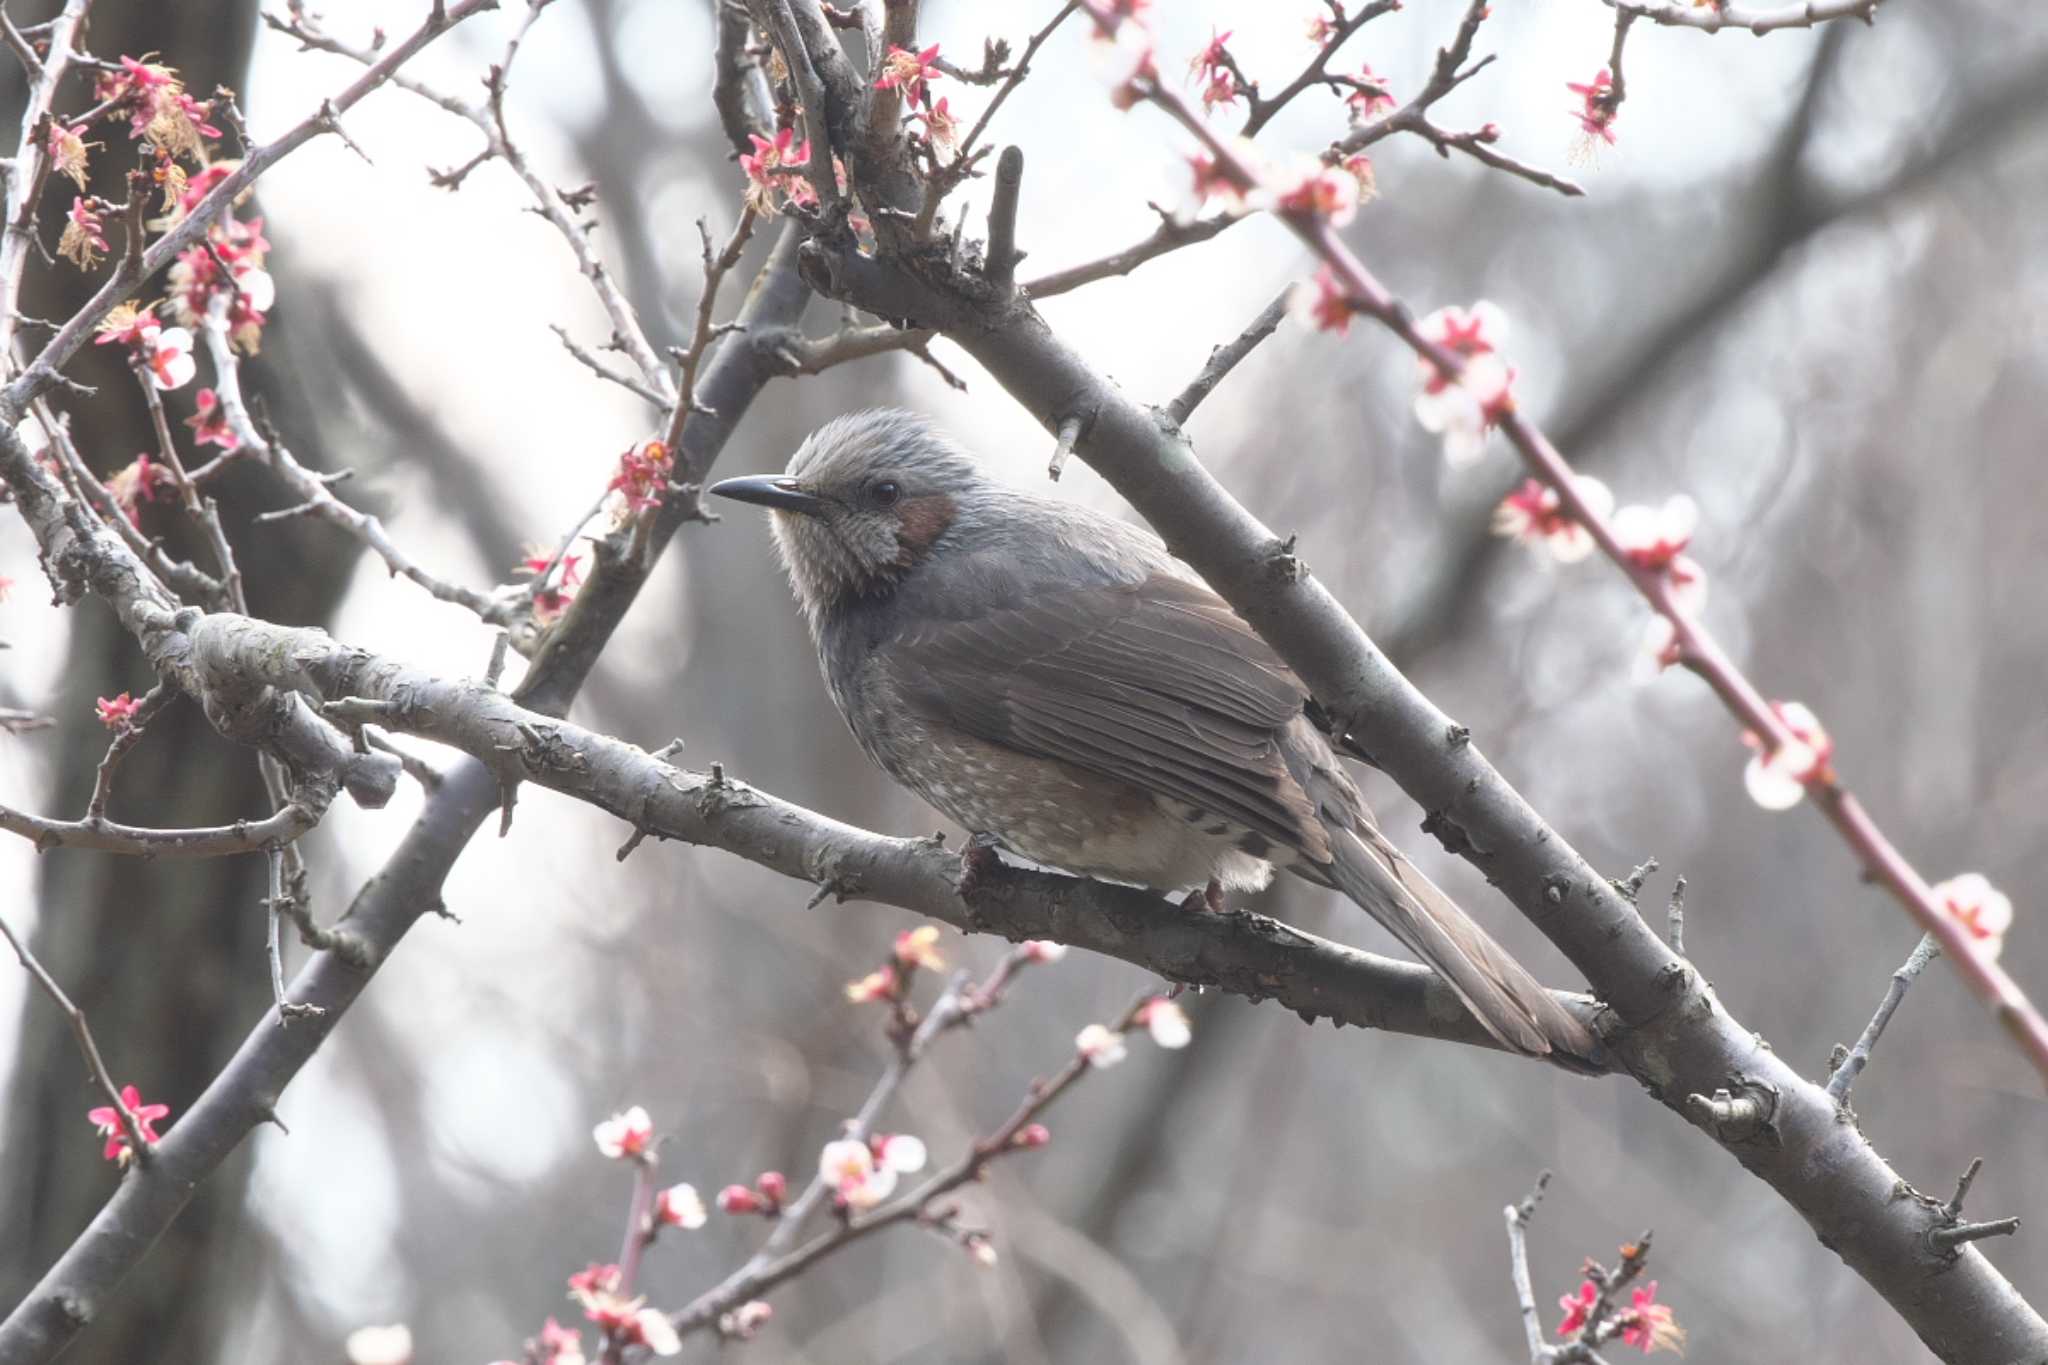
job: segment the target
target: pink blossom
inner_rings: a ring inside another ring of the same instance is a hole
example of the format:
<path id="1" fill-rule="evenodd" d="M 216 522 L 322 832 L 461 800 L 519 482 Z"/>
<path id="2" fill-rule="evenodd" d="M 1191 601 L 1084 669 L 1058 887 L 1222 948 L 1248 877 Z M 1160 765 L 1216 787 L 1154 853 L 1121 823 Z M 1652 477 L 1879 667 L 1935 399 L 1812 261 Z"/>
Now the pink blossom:
<path id="1" fill-rule="evenodd" d="M 184 423 L 193 430 L 195 446 L 216 445 L 228 453 L 240 448 L 241 437 L 229 423 L 226 408 L 213 388 L 202 388 L 195 395 L 196 413 Z"/>
<path id="2" fill-rule="evenodd" d="M 748 182 L 745 202 L 758 213 L 771 214 L 779 211 L 783 199 L 801 186 L 815 198 L 815 193 L 800 174 L 810 160 L 810 145 L 807 139 L 798 144 L 793 126 L 779 129 L 773 142 L 754 134 L 748 135 L 754 152 L 739 156 L 739 164 Z"/>
<path id="3" fill-rule="evenodd" d="M 1745 769 L 1745 785 L 1753 801 L 1768 810 L 1788 809 L 1800 800 L 1810 782 L 1828 780 L 1834 743 L 1811 710 L 1799 702 L 1772 702 L 1770 707 L 1789 737 L 1777 744 L 1746 731 L 1742 739 L 1756 752 Z"/>
<path id="4" fill-rule="evenodd" d="M 923 1169 L 928 1159 L 928 1151 L 925 1143 L 917 1137 L 905 1134 L 878 1135 L 870 1137 L 869 1144 L 878 1166 L 903 1174 L 914 1173 Z"/>
<path id="5" fill-rule="evenodd" d="M 1676 1324 L 1671 1307 L 1655 1303 L 1657 1281 L 1651 1281 L 1633 1291 L 1631 1307 L 1620 1315 L 1623 1322 L 1621 1337 L 1625 1344 L 1638 1347 L 1646 1354 L 1661 1349 L 1667 1349 L 1682 1354 L 1686 1333 Z"/>
<path id="6" fill-rule="evenodd" d="M 58 254 L 71 261 L 81 270 L 88 269 L 96 264 L 100 256 L 110 249 L 104 234 L 105 228 L 103 216 L 91 207 L 91 202 L 81 195 L 74 198 L 59 243 Z"/>
<path id="7" fill-rule="evenodd" d="M 1698 520 L 1698 507 L 1688 495 L 1677 494 L 1658 507 L 1633 504 L 1623 507 L 1614 514 L 1613 529 L 1617 540 L 1634 564 L 1654 572 L 1669 568 L 1688 548 Z"/>
<path id="8" fill-rule="evenodd" d="M 1094 1068 L 1101 1069 L 1116 1065 L 1126 1057 L 1127 1050 L 1123 1040 L 1116 1032 L 1099 1023 L 1091 1023 L 1081 1030 L 1075 1040 L 1077 1050 Z"/>
<path id="9" fill-rule="evenodd" d="M 152 339 L 143 355 L 143 363 L 154 386 L 163 391 L 179 389 L 196 375 L 196 361 L 193 354 L 193 336 L 185 327 L 162 328 Z"/>
<path id="10" fill-rule="evenodd" d="M 935 148 L 951 153 L 957 148 L 961 132 L 959 118 L 950 112 L 948 99 L 943 97 L 926 108 L 915 110 L 912 117 L 924 123 L 927 141 Z"/>
<path id="11" fill-rule="evenodd" d="M 962 1237 L 962 1247 L 978 1266 L 985 1269 L 993 1269 L 999 1262 L 999 1256 L 993 1242 L 985 1233 L 971 1232 Z"/>
<path id="12" fill-rule="evenodd" d="M 1158 85 L 1160 80 L 1153 37 L 1149 29 L 1141 23 L 1125 22 L 1116 26 L 1113 35 L 1092 45 L 1094 60 L 1110 87 L 1112 104 L 1119 109 L 1128 110 L 1143 97 L 1147 89 Z"/>
<path id="13" fill-rule="evenodd" d="M 906 968 L 943 969 L 946 963 L 935 947 L 940 936 L 938 928 L 932 925 L 923 925 L 915 929 L 902 931 L 896 936 L 893 951 L 896 962 Z"/>
<path id="14" fill-rule="evenodd" d="M 1468 310 L 1446 306 L 1418 322 L 1420 335 L 1465 360 L 1456 382 L 1445 376 L 1429 359 L 1418 357 L 1421 390 L 1415 401 L 1416 418 L 1425 429 L 1442 436 L 1445 459 L 1455 467 L 1471 463 L 1483 453 L 1486 435 L 1514 406 L 1512 386 L 1516 374 L 1497 354 L 1507 329 L 1506 317 L 1495 304 L 1481 300 Z"/>
<path id="15" fill-rule="evenodd" d="M 130 693 L 124 692 L 111 699 L 102 697 L 96 700 L 96 714 L 102 725 L 111 730 L 124 730 L 130 725 L 140 705 L 140 701 L 131 697 Z"/>
<path id="16" fill-rule="evenodd" d="M 1212 28 L 1212 41 L 1190 61 L 1190 74 L 1206 84 L 1201 98 L 1206 110 L 1218 104 L 1231 105 L 1237 100 L 1239 92 L 1226 45 L 1231 35 L 1229 31 L 1218 32 Z"/>
<path id="17" fill-rule="evenodd" d="M 60 122 L 53 121 L 50 127 L 47 146 L 52 171 L 70 178 L 81 193 L 87 188 L 88 148 L 101 144 L 85 142 L 82 135 L 87 125 L 68 126 Z"/>
<path id="18" fill-rule="evenodd" d="M 659 440 L 649 440 L 640 446 L 630 448 L 620 456 L 616 472 L 607 486 L 608 491 L 620 494 L 619 504 L 614 513 L 614 520 L 622 523 L 635 515 L 660 505 L 667 491 L 674 462 L 666 444 Z"/>
<path id="19" fill-rule="evenodd" d="M 1343 227 L 1354 218 L 1359 199 L 1359 182 L 1348 172 L 1325 163 L 1319 157 L 1309 156 L 1297 160 L 1290 168 L 1277 173 L 1272 180 L 1274 210 L 1286 214 L 1325 219 L 1334 226 Z"/>
<path id="20" fill-rule="evenodd" d="M 601 1154 L 608 1158 L 638 1160 L 649 1154 L 653 1148 L 655 1136 L 650 1116 L 643 1107 L 635 1105 L 596 1125 L 593 1131 L 593 1138 Z"/>
<path id="21" fill-rule="evenodd" d="M 657 1224 L 674 1226 L 689 1230 L 701 1228 L 707 1220 L 706 1208 L 693 1185 L 680 1183 L 658 1191 L 654 1202 L 653 1215 Z"/>
<path id="22" fill-rule="evenodd" d="M 639 1307 L 619 1329 L 619 1338 L 624 1344 L 644 1346 L 654 1355 L 664 1357 L 679 1354 L 681 1347 L 680 1338 L 664 1312 L 650 1307 Z"/>
<path id="23" fill-rule="evenodd" d="M 621 1281 L 621 1273 L 618 1265 L 606 1263 L 589 1263 L 583 1271 L 572 1274 L 567 1281 L 571 1298 L 586 1304 L 597 1297 L 616 1293 Z"/>
<path id="24" fill-rule="evenodd" d="M 924 103 L 928 98 L 927 86 L 929 82 L 940 78 L 943 74 L 935 64 L 941 47 L 935 44 L 917 53 L 899 46 L 892 46 L 880 64 L 881 75 L 875 82 L 875 89 L 901 88 L 906 100 L 912 104 Z"/>
<path id="25" fill-rule="evenodd" d="M 144 502 L 154 502 L 159 489 L 174 487 L 174 477 L 165 466 L 150 459 L 147 453 L 142 453 L 129 465 L 116 472 L 106 480 L 105 486 L 114 503 L 132 525 L 139 525 L 140 505 Z"/>
<path id="26" fill-rule="evenodd" d="M 98 1106 L 88 1111 L 87 1119 L 106 1140 L 103 1150 L 104 1159 L 126 1166 L 133 1158 L 128 1132 L 119 1110 L 113 1106 Z M 156 1121 L 167 1117 L 170 1111 L 167 1105 L 159 1103 L 143 1103 L 137 1086 L 125 1084 L 120 1093 L 121 1103 L 134 1118 L 145 1145 L 152 1146 L 161 1139 L 154 1127 Z"/>
<path id="27" fill-rule="evenodd" d="M 1589 83 L 1567 83 L 1567 89 L 1581 97 L 1580 107 L 1572 111 L 1589 143 L 1595 138 L 1612 146 L 1616 140 L 1612 126 L 1619 108 L 1613 94 L 1611 73 L 1604 66 Z"/>
<path id="28" fill-rule="evenodd" d="M 1026 940 L 1019 946 L 1025 960 L 1035 963 L 1049 964 L 1061 960 L 1069 950 L 1066 945 L 1050 940 Z"/>
<path id="29" fill-rule="evenodd" d="M 1191 1026 L 1186 1013 L 1177 1002 L 1161 995 L 1146 1002 L 1134 1013 L 1134 1022 L 1146 1028 L 1156 1045 L 1169 1050 L 1176 1050 L 1187 1046 L 1192 1038 Z"/>
<path id="30" fill-rule="evenodd" d="M 771 1170 L 762 1173 L 757 1179 L 756 1189 L 762 1199 L 772 1206 L 779 1207 L 787 1200 L 787 1180 L 782 1172 Z"/>
<path id="31" fill-rule="evenodd" d="M 538 1342 L 529 1344 L 529 1351 L 537 1358 L 536 1365 L 585 1365 L 580 1333 L 559 1323 L 552 1315 L 545 1320 Z"/>
<path id="32" fill-rule="evenodd" d="M 1356 79 L 1365 89 L 1352 89 L 1345 99 L 1355 121 L 1364 122 L 1395 107 L 1396 101 L 1387 82 L 1369 64 L 1362 67 Z"/>
<path id="33" fill-rule="evenodd" d="M 1578 562 L 1594 550 L 1594 542 L 1587 528 L 1565 507 L 1556 488 L 1531 478 L 1502 501 L 1493 514 L 1493 533 L 1513 538 L 1524 545 L 1545 550 L 1559 563 Z M 1604 517 L 1612 506 L 1612 494 L 1602 482 L 1588 475 L 1574 476 L 1574 485 L 1581 499 L 1597 514 Z"/>
<path id="34" fill-rule="evenodd" d="M 1590 1311 L 1599 1299 L 1599 1287 L 1591 1280 L 1583 1281 L 1575 1294 L 1568 1294 L 1560 1297 L 1559 1304 L 1566 1312 L 1556 1331 L 1557 1336 L 1567 1337 L 1582 1331 L 1587 1322 Z"/>
<path id="35" fill-rule="evenodd" d="M 854 1003 L 867 1003 L 879 1000 L 895 1000 L 899 989 L 898 975 L 893 967 L 885 966 L 845 986 L 846 999 Z"/>
<path id="36" fill-rule="evenodd" d="M 1306 21 L 1306 35 L 1309 42 L 1316 47 L 1320 47 L 1329 41 L 1336 33 L 1336 23 L 1330 15 L 1319 12 Z"/>
<path id="37" fill-rule="evenodd" d="M 820 1153 L 820 1174 L 847 1207 L 857 1210 L 871 1208 L 889 1196 L 897 1182 L 897 1172 L 877 1163 L 869 1144 L 858 1139 L 847 1138 L 828 1143 Z"/>
<path id="38" fill-rule="evenodd" d="M 1018 1131 L 1013 1140 L 1013 1146 L 1024 1149 L 1032 1149 L 1041 1148 L 1049 1144 L 1051 1137 L 1049 1129 L 1043 1123 L 1031 1123 Z"/>
<path id="39" fill-rule="evenodd" d="M 1955 876 L 1932 887 L 1931 894 L 1936 905 L 1960 926 L 1979 954 L 1989 960 L 1995 960 L 2001 954 L 2005 936 L 2013 920 L 2012 901 L 1981 874 L 1972 872 Z"/>
<path id="40" fill-rule="evenodd" d="M 751 1300 L 730 1311 L 721 1315 L 717 1323 L 720 1334 L 729 1339 L 750 1340 L 773 1316 L 773 1306 L 762 1300 Z"/>
<path id="41" fill-rule="evenodd" d="M 746 1186 L 735 1183 L 723 1188 L 716 1197 L 716 1203 L 721 1212 L 731 1215 L 750 1215 L 764 1211 L 764 1202 L 756 1191 Z"/>
<path id="42" fill-rule="evenodd" d="M 1328 265 L 1322 265 L 1313 282 L 1301 282 L 1293 286 L 1289 294 L 1289 312 L 1299 321 L 1318 330 L 1333 331 L 1340 335 L 1346 335 L 1357 309 L 1347 292 Z"/>
<path id="43" fill-rule="evenodd" d="M 1360 151 L 1343 158 L 1339 163 L 1340 168 L 1353 177 L 1358 186 L 1358 202 L 1362 205 L 1377 199 L 1376 171 L 1368 153 Z"/>

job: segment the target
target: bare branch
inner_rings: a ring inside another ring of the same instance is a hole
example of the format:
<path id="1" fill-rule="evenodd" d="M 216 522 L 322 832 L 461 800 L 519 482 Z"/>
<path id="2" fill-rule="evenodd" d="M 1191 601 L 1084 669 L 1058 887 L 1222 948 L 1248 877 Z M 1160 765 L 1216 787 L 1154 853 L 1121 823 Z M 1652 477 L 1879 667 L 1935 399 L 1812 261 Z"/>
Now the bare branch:
<path id="1" fill-rule="evenodd" d="M 57 848 L 75 848 L 145 857 L 214 857 L 273 849 L 297 839 L 317 825 L 326 802 L 303 792 L 300 798 L 260 821 L 240 821 L 224 826 L 160 829 L 137 827 L 100 819 L 58 822 L 0 805 L 0 829 L 29 838 L 41 853 Z"/>
<path id="2" fill-rule="evenodd" d="M 1202 370 L 1181 393 L 1166 405 L 1165 411 L 1176 424 L 1184 424 L 1195 409 L 1234 368 L 1261 342 L 1275 331 L 1286 314 L 1290 291 L 1284 288 L 1232 342 L 1214 347 Z"/>
<path id="3" fill-rule="evenodd" d="M 1743 29 L 1759 37 L 1783 29 L 1807 28 L 1842 19 L 1852 19 L 1871 24 L 1881 0 L 1809 0 L 1774 8 L 1754 9 L 1732 4 L 1657 3 L 1640 0 L 1604 0 L 1618 11 L 1629 11 L 1657 25 L 1690 28 L 1713 34 L 1729 28 Z"/>

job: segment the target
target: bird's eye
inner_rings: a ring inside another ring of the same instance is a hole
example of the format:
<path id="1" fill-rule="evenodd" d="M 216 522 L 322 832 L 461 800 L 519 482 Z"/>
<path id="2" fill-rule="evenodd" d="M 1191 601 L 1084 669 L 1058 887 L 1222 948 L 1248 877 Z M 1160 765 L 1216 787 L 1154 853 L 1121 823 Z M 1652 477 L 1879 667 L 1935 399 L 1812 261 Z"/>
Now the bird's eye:
<path id="1" fill-rule="evenodd" d="M 886 508 L 895 505 L 900 497 L 900 486 L 893 480 L 879 480 L 870 486 L 869 495 L 875 506 Z"/>

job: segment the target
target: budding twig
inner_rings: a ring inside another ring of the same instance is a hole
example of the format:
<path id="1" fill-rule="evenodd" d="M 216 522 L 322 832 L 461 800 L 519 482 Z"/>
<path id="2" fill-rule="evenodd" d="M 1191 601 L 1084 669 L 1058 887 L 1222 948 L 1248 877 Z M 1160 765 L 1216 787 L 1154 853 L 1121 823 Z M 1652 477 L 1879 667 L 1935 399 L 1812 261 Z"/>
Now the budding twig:
<path id="1" fill-rule="evenodd" d="M 129 1149 L 138 1163 L 148 1163 L 152 1147 L 146 1139 L 137 1117 L 127 1104 L 104 1063 L 83 1010 L 76 1006 L 4 919 L 0 919 L 0 936 L 4 936 L 22 965 L 66 1016 L 71 1025 L 90 1072 L 119 1118 L 128 1139 Z"/>

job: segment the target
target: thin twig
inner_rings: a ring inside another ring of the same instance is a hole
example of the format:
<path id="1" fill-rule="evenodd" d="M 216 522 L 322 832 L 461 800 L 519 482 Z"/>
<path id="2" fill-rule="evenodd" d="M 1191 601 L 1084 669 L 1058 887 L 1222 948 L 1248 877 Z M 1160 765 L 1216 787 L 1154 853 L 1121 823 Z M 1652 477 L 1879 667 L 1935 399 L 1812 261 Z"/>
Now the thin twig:
<path id="1" fill-rule="evenodd" d="M 1534 1296 L 1527 1256 L 1526 1230 L 1553 1174 L 1549 1170 L 1540 1172 L 1532 1191 L 1518 1203 L 1507 1205 L 1504 1211 L 1511 1256 L 1511 1277 L 1523 1324 L 1531 1365 L 1545 1365 L 1549 1355 Z"/>
<path id="2" fill-rule="evenodd" d="M 1827 1094 L 1838 1105 L 1846 1103 L 1851 1087 L 1867 1064 L 1874 1048 L 1912 983 L 1940 951 L 1940 945 L 1932 933 L 1923 936 L 1904 963 L 1893 972 L 1887 990 L 1871 1020 L 1855 1044 L 1834 1070 L 1826 1085 Z"/>
<path id="3" fill-rule="evenodd" d="M 1165 411 L 1176 424 L 1184 424 L 1195 409 L 1238 364 L 1267 337 L 1273 334 L 1286 314 L 1291 290 L 1283 289 L 1234 340 L 1213 348 L 1203 368 L 1182 392 L 1166 405 Z"/>
<path id="4" fill-rule="evenodd" d="M 1806 0 L 1776 8 L 1752 9 L 1732 4 L 1653 3 L 1642 0 L 1605 0 L 1611 7 L 1640 15 L 1656 25 L 1693 28 L 1713 35 L 1725 29 L 1742 29 L 1758 36 L 1785 29 L 1809 28 L 1846 18 L 1871 23 L 1881 0 Z"/>
<path id="5" fill-rule="evenodd" d="M 137 1116 L 129 1107 L 104 1063 L 83 1010 L 76 1006 L 4 919 L 0 919 L 0 935 L 5 937 L 20 962 L 69 1020 L 92 1077 L 107 1097 L 110 1106 L 119 1116 L 134 1158 L 139 1163 L 148 1163 L 151 1148 Z"/>
<path id="6" fill-rule="evenodd" d="M 142 857 L 205 858 L 261 851 L 292 842 L 317 826 L 323 812 L 306 793 L 263 820 L 236 822 L 230 825 L 186 828 L 145 828 L 104 820 L 57 821 L 0 805 L 0 829 L 30 839 L 41 853 L 58 848 L 75 848 Z"/>

